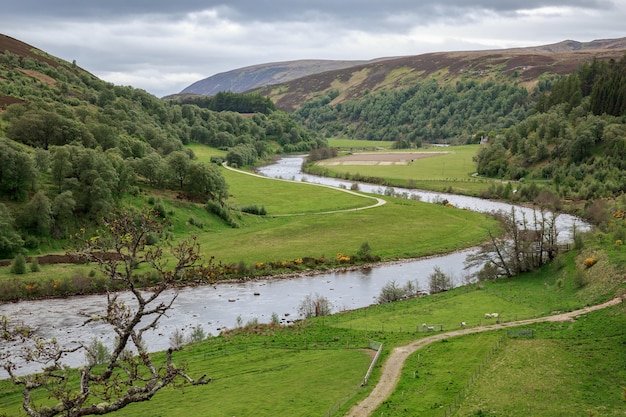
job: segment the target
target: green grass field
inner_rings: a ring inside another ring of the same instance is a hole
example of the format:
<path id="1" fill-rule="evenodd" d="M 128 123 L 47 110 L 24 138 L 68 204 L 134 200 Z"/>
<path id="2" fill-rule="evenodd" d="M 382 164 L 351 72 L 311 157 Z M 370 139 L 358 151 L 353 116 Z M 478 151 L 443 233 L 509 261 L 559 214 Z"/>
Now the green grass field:
<path id="1" fill-rule="evenodd" d="M 587 293 L 599 295 L 595 303 L 606 299 L 625 286 L 621 280 L 607 281 L 603 274 L 612 274 L 604 263 L 622 261 L 626 254 L 611 247 L 612 254 L 597 262 L 598 270 L 591 269 L 588 282 L 583 289 L 576 286 L 569 271 L 587 256 L 587 252 L 569 252 L 557 263 L 549 265 L 537 272 L 495 282 L 485 282 L 480 289 L 474 284 L 436 295 L 346 312 L 302 322 L 290 327 L 240 329 L 238 334 L 216 337 L 187 347 L 177 354 L 177 362 L 188 364 L 191 375 L 207 374 L 214 379 L 209 385 L 161 392 L 148 403 L 136 404 L 116 414 L 122 416 L 224 416 L 237 415 L 274 416 L 344 415 L 352 405 L 368 394 L 380 376 L 381 363 L 377 365 L 370 383 L 362 389 L 359 385 L 369 365 L 370 355 L 365 355 L 368 339 L 384 343 L 383 361 L 392 348 L 433 333 L 416 331 L 420 323 L 442 324 L 445 330 L 459 329 L 458 321 L 465 320 L 469 326 L 485 324 L 484 313 L 500 311 L 504 322 L 547 315 L 557 311 L 570 311 L 590 303 Z M 626 310 L 623 304 L 606 310 L 586 314 L 574 322 L 536 324 L 524 327 L 535 331 L 533 339 L 502 338 L 506 331 L 501 330 L 449 339 L 429 345 L 408 358 L 397 390 L 372 415 L 412 416 L 417 415 L 444 416 L 447 410 L 455 410 L 459 416 L 545 416 L 576 415 L 623 416 L 624 346 L 626 342 Z M 20 416 L 20 391 L 4 382 L 0 386 L 0 403 L 8 415 Z"/>
<path id="2" fill-rule="evenodd" d="M 623 275 L 626 251 L 602 234 L 587 241 L 584 251 L 571 251 L 541 270 L 513 278 L 468 285 L 441 294 L 384 305 L 379 305 L 301 322 L 289 327 L 254 326 L 187 346 L 174 356 L 177 363 L 186 364 L 192 377 L 207 373 L 214 381 L 205 386 L 163 390 L 150 402 L 131 405 L 115 416 L 321 416 L 342 416 L 377 384 L 383 362 L 393 348 L 433 333 L 419 331 L 421 323 L 442 325 L 444 331 L 458 329 L 460 320 L 471 326 L 485 324 L 485 312 L 499 312 L 504 322 L 536 317 L 598 303 L 626 290 Z M 626 310 L 623 304 L 606 310 L 590 313 L 573 322 L 536 324 L 526 327 L 535 331 L 532 339 L 508 338 L 502 330 L 454 338 L 432 344 L 410 356 L 397 389 L 372 416 L 441 416 L 453 411 L 455 416 L 624 416 Z M 354 253 L 367 240 L 375 253 L 387 259 L 416 256 L 468 246 L 485 238 L 485 229 L 496 225 L 480 215 L 463 210 L 386 197 L 387 204 L 374 209 L 334 214 L 314 214 L 341 208 L 355 208 L 370 204 L 372 199 L 305 184 L 258 179 L 239 173 L 225 171 L 235 205 L 262 204 L 270 210 L 270 216 L 243 216 L 236 230 L 211 216 L 200 206 L 160 196 L 172 218 L 174 236 L 181 237 L 192 231 L 197 232 L 204 251 L 230 262 L 298 258 L 305 254 L 334 256 L 336 252 Z M 0 381 L 0 415 L 23 417 L 20 390 L 5 381 Z M 73 274 L 78 267 L 44 266 L 41 272 L 25 274 L 24 279 L 35 282 L 63 274 Z M 359 387 L 371 361 L 370 339 L 384 344 L 383 354 L 367 386 Z M 580 272 L 584 258 L 597 256 L 598 264 Z M 6 268 L 1 268 L 0 281 L 16 279 Z M 199 158 L 209 158 L 214 150 L 194 149 Z M 148 192 L 129 204 L 147 204 Z"/>
<path id="3" fill-rule="evenodd" d="M 441 153 L 441 155 L 415 160 L 407 165 L 398 165 L 384 164 L 338 165 L 334 163 L 335 159 L 320 161 L 309 172 L 334 177 L 359 176 L 364 177 L 385 178 L 390 185 L 428 190 L 452 192 L 470 195 L 477 195 L 491 186 L 495 181 L 473 176 L 476 167 L 473 158 L 481 145 L 461 145 L 463 146 L 435 147 L 392 151 L 397 153 L 406 152 Z M 336 141 L 328 141 L 331 146 Z M 355 151 L 353 155 L 358 155 L 360 151 Z M 344 141 L 338 141 L 341 145 Z M 389 148 L 383 151 L 388 152 Z"/>

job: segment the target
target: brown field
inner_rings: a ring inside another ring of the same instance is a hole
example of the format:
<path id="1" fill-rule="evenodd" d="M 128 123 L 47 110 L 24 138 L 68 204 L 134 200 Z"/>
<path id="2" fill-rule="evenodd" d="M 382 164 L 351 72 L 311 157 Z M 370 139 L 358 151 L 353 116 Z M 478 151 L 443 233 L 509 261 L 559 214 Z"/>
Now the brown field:
<path id="1" fill-rule="evenodd" d="M 407 165 L 416 160 L 421 159 L 444 155 L 447 152 L 411 152 L 407 153 L 403 152 L 382 153 L 378 152 L 376 153 L 360 153 L 343 156 L 327 160 L 317 162 L 318 165 L 323 166 L 352 165 Z"/>

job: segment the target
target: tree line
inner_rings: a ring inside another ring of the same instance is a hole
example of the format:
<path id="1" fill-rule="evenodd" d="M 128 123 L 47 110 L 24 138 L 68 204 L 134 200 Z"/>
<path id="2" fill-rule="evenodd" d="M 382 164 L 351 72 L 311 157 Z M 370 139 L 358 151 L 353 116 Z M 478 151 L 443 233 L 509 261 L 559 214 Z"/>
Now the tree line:
<path id="1" fill-rule="evenodd" d="M 529 115 L 531 101 L 526 88 L 516 82 L 506 82 L 465 80 L 450 84 L 440 85 L 436 78 L 419 81 L 404 89 L 386 90 L 374 92 L 366 90 L 358 97 L 335 104 L 331 101 L 338 96 L 338 91 L 332 91 L 317 99 L 307 102 L 295 112 L 295 116 L 306 126 L 326 136 L 342 136 L 361 139 L 393 141 L 396 148 L 420 147 L 422 142 L 435 143 L 442 141 L 473 143 L 481 139 L 475 134 L 480 131 L 488 132 L 511 126 Z"/>
<path id="2" fill-rule="evenodd" d="M 78 223 L 95 221 L 113 209 L 125 195 L 134 194 L 144 185 L 157 189 L 177 192 L 180 196 L 201 203 L 211 201 L 224 207 L 228 186 L 216 164 L 200 163 L 184 144 L 199 143 L 229 151 L 227 159 L 238 166 L 249 165 L 274 153 L 305 152 L 325 145 L 325 140 L 302 126 L 288 114 L 274 110 L 268 99 L 249 95 L 224 94 L 216 100 L 224 111 L 216 111 L 190 103 L 177 103 L 159 99 L 140 89 L 107 83 L 61 60 L 58 66 L 6 51 L 0 54 L 0 96 L 19 98 L 21 102 L 5 106 L 0 115 L 0 258 L 12 257 L 21 247 L 36 248 L 40 239 L 65 237 L 78 228 Z M 234 111 L 225 111 L 233 106 L 237 109 L 256 112 L 246 117 Z"/>
<path id="3" fill-rule="evenodd" d="M 553 85 L 552 89 L 538 100 L 535 113 L 526 119 L 490 138 L 490 144 L 481 148 L 476 157 L 477 171 L 480 175 L 513 180 L 534 180 L 530 183 L 520 185 L 519 190 L 525 190 L 531 200 L 541 192 L 541 188 L 548 188 L 558 199 L 593 200 L 611 197 L 626 192 L 626 163 L 623 157 L 626 150 L 626 122 L 626 56 L 619 61 L 595 61 L 582 65 L 575 73 L 563 77 Z M 542 183 L 542 187 L 536 186 L 537 182 Z"/>
<path id="4" fill-rule="evenodd" d="M 277 109 L 270 98 L 264 97 L 257 93 L 240 94 L 231 92 L 219 92 L 214 96 L 202 96 L 194 95 L 182 96 L 179 101 L 185 104 L 193 104 L 199 107 L 219 112 L 224 111 L 231 111 L 241 113 L 258 113 L 269 114 Z"/>

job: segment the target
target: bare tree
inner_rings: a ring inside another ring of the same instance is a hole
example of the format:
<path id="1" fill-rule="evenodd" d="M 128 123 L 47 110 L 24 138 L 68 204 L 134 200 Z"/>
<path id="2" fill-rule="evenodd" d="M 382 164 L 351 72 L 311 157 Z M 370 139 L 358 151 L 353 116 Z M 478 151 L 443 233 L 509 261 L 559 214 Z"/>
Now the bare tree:
<path id="1" fill-rule="evenodd" d="M 298 310 L 301 315 L 306 318 L 318 317 L 323 316 L 330 315 L 332 311 L 332 303 L 326 297 L 316 294 L 313 296 L 309 294 L 305 298 L 300 304 Z"/>
<path id="2" fill-rule="evenodd" d="M 12 345 L 12 350 L 2 350 L 0 361 L 14 384 L 21 386 L 24 396 L 23 407 L 29 417 L 65 416 L 70 417 L 107 414 L 119 410 L 132 403 L 150 400 L 163 387 L 185 381 L 193 385 L 205 384 L 211 380 L 204 375 L 197 379 L 191 378 L 183 368 L 173 364 L 173 349 L 167 350 L 164 360 L 154 361 L 147 349 L 143 337 L 146 332 L 156 328 L 159 321 L 171 308 L 177 296 L 165 290 L 200 280 L 214 280 L 217 268 L 200 264 L 199 246 L 194 237 L 170 247 L 164 237 L 164 225 L 151 210 L 138 213 L 122 212 L 113 219 L 106 221 L 97 236 L 79 238 L 80 245 L 75 255 L 98 266 L 112 285 L 121 284 L 132 297 L 130 302 L 123 301 L 118 293 L 107 293 L 107 311 L 87 318 L 85 325 L 98 322 L 107 324 L 115 334 L 115 343 L 102 365 L 93 360 L 77 370 L 70 369 L 61 361 L 66 354 L 82 351 L 93 356 L 93 347 L 86 342 L 70 346 L 60 346 L 56 340 L 43 341 L 25 326 L 13 325 L 6 317 L 0 324 L 5 328 L 4 339 Z M 43 371 L 36 375 L 20 376 L 16 373 L 18 360 L 40 363 Z M 147 290 L 140 287 L 141 273 L 158 274 L 158 281 Z M 159 244 L 147 245 L 156 236 L 160 237 Z M 37 404 L 36 399 L 51 398 L 43 404 Z M 172 256 L 167 256 L 163 251 L 168 245 Z"/>
<path id="3" fill-rule="evenodd" d="M 497 212 L 493 214 L 499 221 L 502 228 L 502 234 L 494 234 L 490 229 L 488 232 L 490 240 L 481 246 L 480 250 L 466 259 L 465 269 L 480 267 L 487 269 L 483 273 L 479 272 L 477 276 L 488 276 L 495 279 L 499 276 L 511 277 L 527 271 L 533 270 L 550 261 L 558 254 L 559 248 L 557 242 L 558 235 L 557 224 L 558 215 L 543 209 L 533 211 L 533 218 L 530 222 L 522 212 L 521 219 L 516 209 L 512 208 L 510 213 Z"/>
<path id="4" fill-rule="evenodd" d="M 446 274 L 442 271 L 440 267 L 435 266 L 434 271 L 429 277 L 429 290 L 430 294 L 434 294 L 447 291 L 453 288 L 453 282 L 452 277 Z"/>

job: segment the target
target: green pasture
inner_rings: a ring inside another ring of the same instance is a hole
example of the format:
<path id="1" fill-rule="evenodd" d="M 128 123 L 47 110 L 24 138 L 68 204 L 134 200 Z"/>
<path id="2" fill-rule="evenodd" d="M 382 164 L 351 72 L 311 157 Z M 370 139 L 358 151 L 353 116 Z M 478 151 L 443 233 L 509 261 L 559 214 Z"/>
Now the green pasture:
<path id="1" fill-rule="evenodd" d="M 221 170 L 229 186 L 229 195 L 228 204 L 235 207 L 245 207 L 251 205 L 264 206 L 269 216 L 282 215 L 297 215 L 322 213 L 332 211 L 354 209 L 373 205 L 377 202 L 375 198 L 362 195 L 358 196 L 341 190 L 320 185 L 286 181 L 249 175 L 226 169 Z"/>
<path id="2" fill-rule="evenodd" d="M 234 217 L 239 227 L 233 228 L 206 210 L 203 205 L 176 199 L 172 194 L 155 192 L 147 186 L 138 196 L 126 199 L 123 204 L 138 207 L 162 205 L 172 226 L 171 231 L 175 239 L 183 239 L 194 233 L 198 238 L 203 255 L 227 264 L 244 262 L 247 266 L 257 263 L 289 261 L 306 257 L 321 257 L 334 258 L 339 253 L 353 256 L 366 241 L 372 249 L 372 254 L 387 260 L 439 254 L 476 245 L 487 238 L 487 229 L 494 230 L 497 226 L 494 220 L 470 211 L 384 196 L 387 203 L 379 207 L 355 211 L 351 210 L 376 204 L 375 195 L 355 195 L 344 191 L 301 182 L 282 181 L 258 177 L 221 168 L 230 187 L 228 203 L 233 207 L 257 206 L 266 208 L 268 215 L 260 216 L 241 213 Z M 0 289 L 4 282 L 19 281 L 37 286 L 31 295 L 36 295 L 38 290 L 55 285 L 54 281 L 62 278 L 80 281 L 92 271 L 82 266 L 54 265 L 41 265 L 41 272 L 13 275 L 8 267 L 0 267 Z M 71 249 L 70 242 L 66 242 L 66 246 L 60 253 Z M 328 213 L 339 210 L 349 210 L 344 212 Z"/>
<path id="3" fill-rule="evenodd" d="M 372 209 L 305 216 L 244 216 L 241 220 L 242 226 L 235 229 L 221 229 L 213 231 L 204 231 L 198 234 L 203 250 L 221 260 L 237 262 L 241 260 L 248 262 L 261 262 L 289 260 L 305 257 L 334 257 L 339 253 L 354 255 L 365 241 L 369 243 L 373 254 L 386 259 L 410 258 L 447 252 L 472 246 L 486 239 L 486 229 L 497 227 L 493 221 L 481 215 L 464 210 L 425 203 L 385 197 L 387 204 Z"/>
<path id="4" fill-rule="evenodd" d="M 310 167 L 309 172 L 331 177 L 350 178 L 360 177 L 383 178 L 387 185 L 444 192 L 451 192 L 468 195 L 478 195 L 495 182 L 492 180 L 473 176 L 476 167 L 473 158 L 481 145 L 460 145 L 462 146 L 437 147 L 392 151 L 400 152 L 443 153 L 439 155 L 415 160 L 407 165 L 390 165 L 386 164 L 372 165 L 333 165 L 333 159 L 321 161 Z"/>
<path id="5" fill-rule="evenodd" d="M 598 254 L 598 245 L 581 252 L 573 251 L 537 272 L 497 281 L 466 285 L 441 294 L 370 307 L 305 321 L 286 327 L 250 327 L 188 346 L 175 355 L 177 362 L 187 364 L 191 375 L 208 374 L 214 381 L 202 387 L 185 387 L 183 391 L 166 389 L 149 402 L 131 406 L 115 415 L 126 416 L 154 415 L 159 416 L 253 415 L 258 416 L 289 415 L 299 416 L 318 415 L 342 416 L 358 401 L 369 393 L 380 376 L 382 364 L 392 348 L 434 333 L 419 330 L 420 323 L 441 324 L 444 331 L 458 329 L 462 319 L 470 326 L 492 323 L 483 317 L 485 312 L 500 312 L 502 321 L 522 320 L 580 308 L 590 302 L 584 295 L 589 290 L 598 295 L 596 303 L 610 298 L 625 285 L 618 280 L 608 287 L 603 276 L 609 269 L 602 263 L 623 259 L 626 252 L 605 257 L 589 270 L 590 279 L 583 289 L 574 285 L 571 272 L 591 250 Z M 502 330 L 446 339 L 418 350 L 405 364 L 398 387 L 373 415 L 413 416 L 417 415 L 442 416 L 451 409 L 461 416 L 544 416 L 577 415 L 614 416 L 623 414 L 624 346 L 626 342 L 626 311 L 623 304 L 606 310 L 585 314 L 573 322 L 536 324 L 523 327 L 533 330 L 533 339 L 519 339 Z M 22 416 L 19 390 L 5 382 L 0 382 L 0 402 L 9 416 Z M 383 355 L 367 387 L 359 387 L 372 357 L 366 354 L 368 339 L 384 343 Z"/>
<path id="6" fill-rule="evenodd" d="M 341 174 L 346 173 L 356 174 L 400 180 L 412 180 L 416 181 L 425 180 L 432 181 L 455 180 L 469 180 L 475 171 L 475 164 L 472 159 L 478 150 L 480 145 L 462 145 L 464 146 L 434 147 L 423 149 L 403 150 L 408 153 L 431 153 L 439 155 L 414 160 L 406 165 L 326 165 L 327 161 L 332 163 L 333 159 L 325 160 L 320 164 L 331 171 Z"/>

